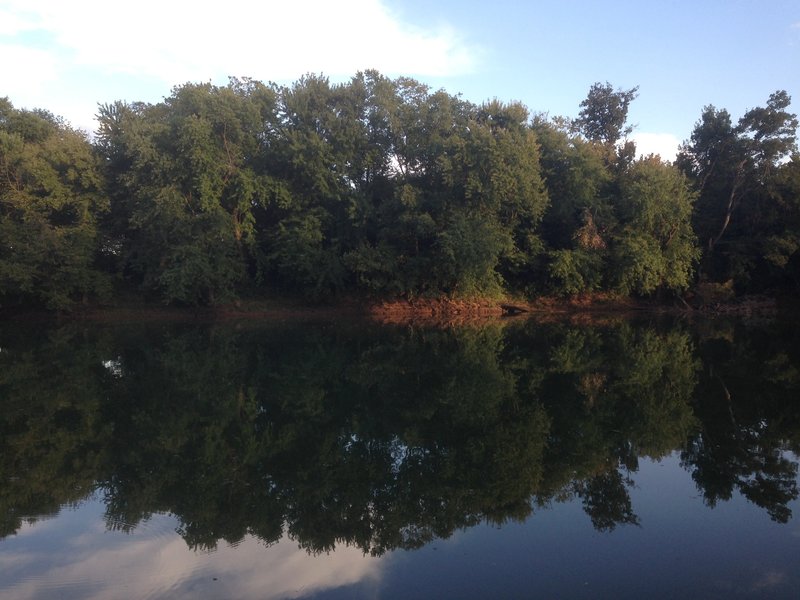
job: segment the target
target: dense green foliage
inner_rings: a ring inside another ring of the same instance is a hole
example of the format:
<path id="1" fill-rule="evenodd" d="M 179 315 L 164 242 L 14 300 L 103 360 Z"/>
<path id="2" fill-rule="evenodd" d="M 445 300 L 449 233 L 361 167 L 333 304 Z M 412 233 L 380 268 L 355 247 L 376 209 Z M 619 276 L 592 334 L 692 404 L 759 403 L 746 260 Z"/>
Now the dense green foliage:
<path id="1" fill-rule="evenodd" d="M 98 231 L 98 223 L 108 209 L 101 164 L 87 139 L 48 113 L 15 110 L 7 100 L 0 98 L 0 300 L 44 305 L 49 308 L 61 309 L 92 294 L 102 294 L 108 291 L 107 275 L 98 270 L 96 260 L 105 241 Z"/>
<path id="2" fill-rule="evenodd" d="M 616 90 L 608 83 L 592 85 L 576 119 L 531 117 L 523 104 L 492 101 L 477 105 L 409 78 L 390 79 L 369 70 L 340 85 L 312 74 L 287 87 L 234 78 L 227 86 L 185 83 L 158 104 L 116 102 L 99 107 L 97 133 L 91 142 L 49 114 L 16 109 L 4 98 L 0 110 L 0 303 L 67 309 L 76 301 L 108 296 L 112 285 L 170 303 L 199 306 L 280 289 L 321 297 L 345 291 L 408 298 L 418 296 L 495 297 L 507 293 L 567 295 L 600 290 L 642 297 L 681 294 L 699 280 L 733 283 L 741 292 L 796 289 L 800 284 L 800 172 L 795 136 L 797 124 L 785 92 L 772 93 L 765 107 L 750 109 L 735 125 L 727 111 L 707 106 L 674 166 L 654 156 L 637 159 L 627 115 L 638 89 Z"/>
<path id="3" fill-rule="evenodd" d="M 157 106 L 115 104 L 101 107 L 99 116 L 98 149 L 108 166 L 114 237 L 121 269 L 132 273 L 145 288 L 158 290 L 164 299 L 191 304 L 214 301 L 232 295 L 237 284 L 243 281 L 256 244 L 254 208 L 266 203 L 273 183 L 259 172 L 259 136 L 275 109 L 275 92 L 258 83 L 234 81 L 226 89 L 203 85 L 187 85 L 176 89 L 171 97 Z"/>
<path id="4" fill-rule="evenodd" d="M 770 95 L 766 106 L 748 110 L 734 126 L 728 111 L 710 106 L 705 108 L 689 140 L 683 146 L 675 163 L 692 179 L 698 194 L 697 209 L 694 215 L 693 224 L 705 252 L 700 276 L 715 281 L 732 281 L 741 291 L 756 291 L 793 283 L 797 292 L 798 231 L 798 172 L 800 161 L 796 143 L 797 117 L 788 111 L 791 98 L 783 91 Z"/>
<path id="5" fill-rule="evenodd" d="M 800 449 L 798 342 L 796 329 L 779 326 L 750 330 L 715 319 L 694 332 L 683 327 L 628 323 L 593 327 L 525 322 L 502 327 L 439 330 L 407 327 L 288 325 L 248 328 L 157 325 L 133 328 L 0 326 L 0 537 L 17 532 L 23 520 L 50 514 L 95 492 L 105 503 L 109 528 L 133 528 L 155 513 L 173 513 L 181 523 L 179 531 L 190 546 L 207 548 L 251 534 L 270 544 L 287 534 L 310 552 L 322 552 L 344 543 L 378 554 L 393 548 L 413 548 L 472 524 L 522 519 L 557 502 L 578 500 L 597 529 L 605 531 L 640 521 L 628 490 L 640 459 L 658 459 L 677 451 L 706 503 L 712 506 L 741 493 L 776 521 L 785 522 L 798 495 L 796 455 Z"/>

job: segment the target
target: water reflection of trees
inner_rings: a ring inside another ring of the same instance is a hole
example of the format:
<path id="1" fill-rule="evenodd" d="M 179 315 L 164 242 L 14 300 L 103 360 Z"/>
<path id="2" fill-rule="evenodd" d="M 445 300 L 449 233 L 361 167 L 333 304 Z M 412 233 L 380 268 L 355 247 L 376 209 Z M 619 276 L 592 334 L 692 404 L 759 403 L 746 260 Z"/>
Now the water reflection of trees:
<path id="1" fill-rule="evenodd" d="M 97 489 L 105 500 L 109 527 L 130 529 L 156 512 L 171 512 L 181 520 L 181 534 L 192 547 L 212 547 L 221 539 L 234 542 L 251 533 L 270 543 L 287 533 L 312 553 L 348 543 L 377 554 L 393 548 L 413 548 L 476 523 L 522 519 L 554 502 L 578 499 L 598 530 L 639 523 L 627 489 L 641 457 L 659 458 L 677 449 L 710 506 L 737 490 L 782 522 L 789 518 L 788 502 L 797 497 L 797 465 L 785 455 L 798 444 L 797 408 L 789 401 L 799 388 L 795 339 L 752 331 L 704 332 L 693 341 L 687 329 L 625 324 L 592 328 L 528 323 L 507 327 L 453 330 L 313 326 L 253 328 L 151 327 L 136 329 L 79 328 L 0 331 L 0 479 L 0 535 L 12 534 L 28 516 L 52 513 Z"/>
<path id="2" fill-rule="evenodd" d="M 699 348 L 704 367 L 695 396 L 695 411 L 703 426 L 689 441 L 681 455 L 684 466 L 692 472 L 692 476 L 708 505 L 713 506 L 732 497 L 735 489 L 754 504 L 766 509 L 772 520 L 785 523 L 792 517 L 788 503 L 798 497 L 797 481 L 798 465 L 789 453 L 800 454 L 800 408 L 797 404 L 800 390 L 800 340 L 796 327 L 747 327 L 723 322 L 704 327 L 699 335 Z"/>
<path id="3" fill-rule="evenodd" d="M 61 506 L 78 503 L 95 489 L 95 480 L 108 460 L 105 455 L 110 425 L 102 420 L 101 413 L 103 367 L 101 361 L 105 353 L 102 345 L 87 341 L 78 330 L 36 327 L 16 328 L 5 326 L 0 331 L 0 537 L 16 532 L 23 520 L 32 521 L 39 515 L 56 514 Z"/>

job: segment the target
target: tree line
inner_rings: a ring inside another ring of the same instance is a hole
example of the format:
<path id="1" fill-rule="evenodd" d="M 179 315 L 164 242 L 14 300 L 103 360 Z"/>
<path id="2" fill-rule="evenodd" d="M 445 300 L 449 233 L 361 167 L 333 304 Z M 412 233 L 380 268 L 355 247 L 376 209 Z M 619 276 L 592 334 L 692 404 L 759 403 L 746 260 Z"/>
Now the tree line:
<path id="1" fill-rule="evenodd" d="M 800 291 L 800 159 L 796 144 L 797 117 L 788 111 L 791 98 L 781 90 L 734 122 L 727 110 L 707 106 L 673 164 L 652 155 L 637 159 L 626 116 L 638 89 L 622 90 L 605 83 L 593 84 L 574 119 L 530 113 L 522 103 L 474 103 L 406 77 L 390 79 L 368 70 L 339 85 L 313 74 L 284 87 L 248 79 L 231 79 L 227 86 L 186 83 L 158 104 L 116 102 L 99 106 L 97 130 L 91 138 L 46 111 L 15 109 L 8 99 L 0 99 L 0 304 L 68 309 L 77 302 L 104 301 L 128 291 L 175 305 L 207 305 L 281 290 L 322 297 L 353 291 L 381 297 L 534 295 L 609 292 L 640 297 L 680 295 L 700 281 L 724 283 L 742 293 Z"/>

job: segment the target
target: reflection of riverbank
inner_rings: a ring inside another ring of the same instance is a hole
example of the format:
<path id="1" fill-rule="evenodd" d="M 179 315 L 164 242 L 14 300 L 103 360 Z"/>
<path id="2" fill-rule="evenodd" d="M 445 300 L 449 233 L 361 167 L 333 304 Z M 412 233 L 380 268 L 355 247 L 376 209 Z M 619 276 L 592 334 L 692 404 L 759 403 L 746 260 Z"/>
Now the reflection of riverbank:
<path id="1" fill-rule="evenodd" d="M 105 501 L 109 520 L 135 528 L 159 512 L 177 515 L 186 544 L 206 548 L 256 535 L 268 545 L 288 534 L 312 554 L 351 544 L 373 554 L 416 548 L 481 522 L 505 523 L 527 519 L 533 507 L 578 500 L 592 525 L 606 532 L 641 522 L 631 498 L 633 474 L 642 459 L 658 459 L 677 450 L 710 507 L 742 493 L 778 521 L 789 521 L 788 504 L 797 497 L 796 465 L 773 457 L 797 438 L 798 346 L 790 328 L 756 328 L 708 320 L 703 330 L 660 318 L 630 322 L 619 319 L 589 324 L 517 319 L 479 327 L 423 327 L 379 326 L 366 320 L 214 324 L 152 323 L 133 327 L 75 323 L 55 328 L 0 324 L 0 486 L 0 534 L 10 536 L 24 525 L 24 515 L 49 514 L 97 489 Z"/>

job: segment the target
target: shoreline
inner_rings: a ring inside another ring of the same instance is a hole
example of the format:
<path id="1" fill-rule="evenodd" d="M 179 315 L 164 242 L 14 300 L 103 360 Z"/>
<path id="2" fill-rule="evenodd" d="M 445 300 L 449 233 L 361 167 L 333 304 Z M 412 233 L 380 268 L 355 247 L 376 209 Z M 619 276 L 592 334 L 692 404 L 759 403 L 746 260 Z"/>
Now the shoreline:
<path id="1" fill-rule="evenodd" d="M 453 324 L 514 318 L 555 318 L 588 319 L 613 316 L 624 317 L 647 314 L 712 317 L 725 316 L 743 317 L 766 316 L 796 312 L 796 302 L 769 297 L 743 297 L 729 302 L 697 307 L 634 299 L 602 294 L 564 298 L 542 297 L 528 300 L 510 298 L 488 299 L 456 299 L 444 297 L 435 298 L 399 299 L 340 298 L 329 303 L 315 303 L 299 298 L 274 298 L 241 300 L 212 307 L 179 307 L 137 302 L 121 305 L 98 305 L 80 306 L 75 311 L 58 313 L 39 309 L 0 308 L 0 322 L 33 321 L 127 323 L 162 321 L 181 322 L 223 322 L 249 320 L 277 321 L 346 318 L 364 318 L 380 323 L 397 323 L 434 322 Z"/>

